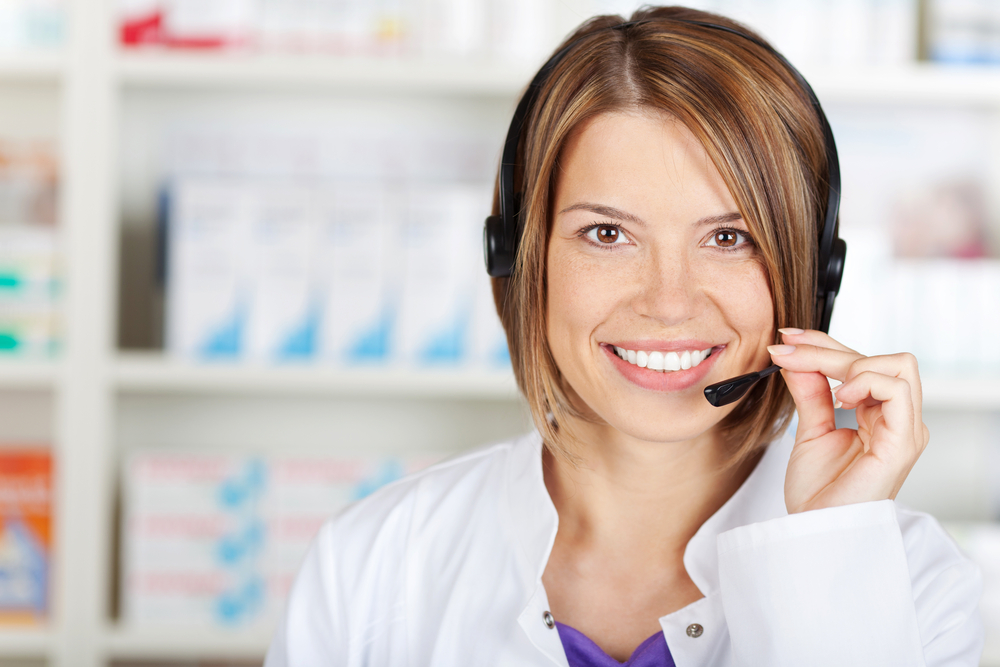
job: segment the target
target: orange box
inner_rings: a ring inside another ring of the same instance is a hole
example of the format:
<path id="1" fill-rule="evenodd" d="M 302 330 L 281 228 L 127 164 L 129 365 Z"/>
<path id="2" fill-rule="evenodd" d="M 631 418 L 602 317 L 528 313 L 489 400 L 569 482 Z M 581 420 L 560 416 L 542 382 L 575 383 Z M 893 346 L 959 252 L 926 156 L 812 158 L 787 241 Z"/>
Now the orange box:
<path id="1" fill-rule="evenodd" d="M 52 457 L 48 449 L 0 446 L 0 624 L 36 624 L 46 620 L 49 598 L 49 580 L 52 540 L 51 532 L 52 512 Z"/>

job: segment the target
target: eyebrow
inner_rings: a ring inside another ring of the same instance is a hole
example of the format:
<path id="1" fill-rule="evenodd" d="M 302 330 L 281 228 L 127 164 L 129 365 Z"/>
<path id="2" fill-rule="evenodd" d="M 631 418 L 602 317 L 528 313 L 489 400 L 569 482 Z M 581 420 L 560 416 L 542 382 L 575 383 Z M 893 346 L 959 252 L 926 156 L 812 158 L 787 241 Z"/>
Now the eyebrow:
<path id="1" fill-rule="evenodd" d="M 562 210 L 560 214 L 578 210 L 587 210 L 602 216 L 632 223 L 643 227 L 647 224 L 642 219 L 635 215 L 614 207 L 604 205 L 582 202 L 570 206 Z M 722 214 L 703 217 L 694 224 L 701 226 L 719 224 L 741 220 L 743 216 L 737 211 Z"/>

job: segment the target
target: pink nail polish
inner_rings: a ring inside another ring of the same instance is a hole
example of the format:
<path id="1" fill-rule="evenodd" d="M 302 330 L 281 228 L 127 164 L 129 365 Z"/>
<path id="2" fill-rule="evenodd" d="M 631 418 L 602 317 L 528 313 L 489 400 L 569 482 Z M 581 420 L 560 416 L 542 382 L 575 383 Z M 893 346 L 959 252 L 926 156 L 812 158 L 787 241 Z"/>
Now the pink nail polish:
<path id="1" fill-rule="evenodd" d="M 783 334 L 790 335 L 796 335 L 803 334 L 805 330 L 791 327 L 787 327 L 785 328 L 779 328 L 778 331 Z"/>
<path id="2" fill-rule="evenodd" d="M 792 345 L 771 345 L 766 348 L 770 354 L 774 356 L 782 356 L 790 354 L 795 351 L 796 347 Z"/>

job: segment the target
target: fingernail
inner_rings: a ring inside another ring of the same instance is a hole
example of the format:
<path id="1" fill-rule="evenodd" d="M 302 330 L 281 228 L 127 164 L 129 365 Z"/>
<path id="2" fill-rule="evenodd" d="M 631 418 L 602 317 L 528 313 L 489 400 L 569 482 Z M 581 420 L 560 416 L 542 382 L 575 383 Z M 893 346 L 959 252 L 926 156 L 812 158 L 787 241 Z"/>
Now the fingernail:
<path id="1" fill-rule="evenodd" d="M 766 348 L 770 354 L 774 356 L 781 356 L 790 354 L 794 352 L 796 347 L 792 345 L 771 345 Z"/>
<path id="2" fill-rule="evenodd" d="M 790 335 L 796 335 L 803 334 L 805 330 L 797 328 L 787 327 L 785 328 L 779 328 L 778 331 L 783 334 Z"/>
<path id="3" fill-rule="evenodd" d="M 840 409 L 843 405 L 842 401 L 838 401 L 840 400 L 836 401 L 834 406 L 836 410 L 837 409 Z"/>

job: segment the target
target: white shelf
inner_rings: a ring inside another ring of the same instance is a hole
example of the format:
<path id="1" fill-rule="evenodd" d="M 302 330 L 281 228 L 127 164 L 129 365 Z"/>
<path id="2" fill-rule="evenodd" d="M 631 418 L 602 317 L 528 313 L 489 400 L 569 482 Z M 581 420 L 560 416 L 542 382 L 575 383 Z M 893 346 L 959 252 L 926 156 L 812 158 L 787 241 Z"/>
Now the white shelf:
<path id="1" fill-rule="evenodd" d="M 105 634 L 104 651 L 110 658 L 119 659 L 154 660 L 262 660 L 270 643 L 272 633 L 271 629 L 243 630 L 206 630 L 199 628 L 144 628 L 112 627 Z"/>
<path id="2" fill-rule="evenodd" d="M 55 385 L 58 372 L 58 362 L 51 361 L 16 359 L 0 359 L 0 389 L 52 389 Z"/>
<path id="3" fill-rule="evenodd" d="M 0 627 L 0 659 L 17 658 L 46 658 L 51 652 L 53 641 L 52 633 L 46 629 L 27 626 L 22 628 L 16 627 Z"/>
<path id="4" fill-rule="evenodd" d="M 200 363 L 173 361 L 157 354 L 121 354 L 116 362 L 114 376 L 119 391 L 133 393 L 284 394 L 397 396 L 468 399 L 489 399 L 512 400 L 517 399 L 517 390 L 513 377 L 510 372 L 439 369 L 427 370 L 365 369 L 345 369 L 315 365 L 287 366 L 252 365 L 241 363 Z"/>
<path id="5" fill-rule="evenodd" d="M 506 66 L 482 61 L 419 61 L 391 58 L 349 58 L 322 56 L 238 53 L 120 52 L 117 61 L 117 71 L 121 84 L 140 87 L 253 88 L 329 88 L 394 92 L 401 91 L 426 93 L 483 94 L 511 97 L 525 87 L 533 73 L 530 66 Z"/>
<path id="6" fill-rule="evenodd" d="M 535 69 L 527 64 L 514 65 L 485 61 L 419 61 L 391 58 L 350 58 L 329 56 L 239 53 L 192 53 L 180 51 L 124 52 L 119 53 L 117 68 L 120 81 L 126 85 L 145 87 L 224 87 L 234 88 L 309 87 L 466 94 L 487 94 L 511 97 L 523 90 Z M 823 101 L 839 101 L 1000 105 L 1000 67 L 948 66 L 925 63 L 887 68 L 806 68 L 804 72 Z"/>
<path id="7" fill-rule="evenodd" d="M 23 52 L 0 53 L 0 83 L 7 81 L 58 81 L 63 75 L 65 61 L 62 53 L 55 51 L 29 51 Z"/>

